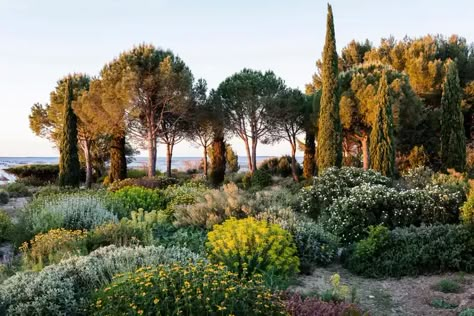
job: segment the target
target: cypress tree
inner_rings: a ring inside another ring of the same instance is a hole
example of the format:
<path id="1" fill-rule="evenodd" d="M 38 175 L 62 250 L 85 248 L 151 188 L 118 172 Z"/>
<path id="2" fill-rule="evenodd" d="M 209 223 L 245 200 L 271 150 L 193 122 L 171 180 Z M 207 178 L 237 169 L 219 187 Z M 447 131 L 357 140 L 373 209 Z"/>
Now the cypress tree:
<path id="1" fill-rule="evenodd" d="M 120 180 L 127 178 L 127 164 L 125 150 L 126 152 L 126 141 L 125 136 L 118 135 L 112 137 L 110 149 L 110 160 L 109 179 L 110 183 Z"/>
<path id="2" fill-rule="evenodd" d="M 304 150 L 303 171 L 303 175 L 307 180 L 311 179 L 315 176 L 316 172 L 316 150 L 315 143 L 317 132 L 317 125 L 318 121 L 320 104 L 321 90 L 316 90 L 312 96 L 307 97 L 306 101 L 305 110 L 306 110 L 305 117 L 305 143 Z"/>
<path id="3" fill-rule="evenodd" d="M 322 92 L 320 106 L 320 112 L 318 124 L 317 147 L 317 160 L 318 172 L 320 173 L 329 167 L 335 166 L 340 167 L 342 163 L 342 131 L 339 112 L 338 91 L 338 58 L 336 48 L 335 35 L 332 8 L 328 3 L 327 26 L 325 44 L 323 54 L 322 77 Z"/>
<path id="4" fill-rule="evenodd" d="M 216 133 L 213 138 L 211 154 L 211 168 L 209 178 L 210 181 L 213 186 L 216 187 L 223 183 L 225 175 L 226 165 L 226 146 L 223 133 Z"/>
<path id="5" fill-rule="evenodd" d="M 441 103 L 442 112 L 441 121 L 441 161 L 444 169 L 453 168 L 458 171 L 464 171 L 466 162 L 466 141 L 464 131 L 464 126 L 463 115 L 461 109 L 462 90 L 461 90 L 457 67 L 455 62 L 449 60 L 446 70 L 446 77 L 444 82 Z"/>
<path id="6" fill-rule="evenodd" d="M 395 166 L 395 147 L 393 131 L 393 119 L 391 102 L 389 95 L 387 78 L 385 71 L 384 71 L 380 80 L 377 96 L 377 110 L 375 119 L 370 136 L 370 160 L 371 168 L 382 173 L 384 175 L 390 177 L 394 176 Z"/>
<path id="7" fill-rule="evenodd" d="M 80 165 L 77 146 L 78 142 L 77 119 L 72 107 L 73 95 L 73 87 L 72 78 L 66 79 L 65 103 L 65 107 L 60 147 L 59 176 L 59 186 L 79 186 L 80 182 Z"/>

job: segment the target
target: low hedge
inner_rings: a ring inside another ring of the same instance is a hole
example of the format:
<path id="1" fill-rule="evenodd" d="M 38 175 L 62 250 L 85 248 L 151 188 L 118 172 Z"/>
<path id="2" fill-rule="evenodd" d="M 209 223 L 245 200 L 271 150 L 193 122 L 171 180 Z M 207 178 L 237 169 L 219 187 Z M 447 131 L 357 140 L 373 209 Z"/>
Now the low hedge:
<path id="1" fill-rule="evenodd" d="M 433 225 L 417 227 L 398 228 L 391 231 L 383 226 L 371 227 L 367 238 L 360 241 L 350 248 L 344 256 L 344 263 L 347 268 L 355 273 L 369 277 L 399 277 L 407 275 L 417 275 L 429 273 L 437 273 L 445 271 L 455 271 L 474 272 L 474 229 L 468 226 L 460 225 Z"/>
<path id="2" fill-rule="evenodd" d="M 56 181 L 58 177 L 59 173 L 59 165 L 55 164 L 31 164 L 29 165 L 24 165 L 12 167 L 5 169 L 6 172 L 15 176 L 20 179 L 24 179 L 26 178 L 30 179 L 32 178 L 36 179 L 40 182 L 46 183 L 50 182 L 52 183 Z"/>
<path id="3" fill-rule="evenodd" d="M 151 189 L 163 189 L 171 185 L 177 184 L 178 182 L 176 178 L 163 177 L 159 177 L 149 178 L 143 177 L 145 178 L 129 178 L 122 180 L 114 182 L 108 186 L 108 191 L 113 192 L 117 191 L 125 187 L 133 186 L 137 187 L 141 187 Z"/>

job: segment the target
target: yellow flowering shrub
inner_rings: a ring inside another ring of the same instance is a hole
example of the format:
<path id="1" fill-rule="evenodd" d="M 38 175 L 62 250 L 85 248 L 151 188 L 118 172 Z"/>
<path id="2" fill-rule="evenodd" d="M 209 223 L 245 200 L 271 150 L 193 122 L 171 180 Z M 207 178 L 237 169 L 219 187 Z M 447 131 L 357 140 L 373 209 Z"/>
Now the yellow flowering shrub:
<path id="1" fill-rule="evenodd" d="M 209 259 L 214 262 L 223 264 L 233 271 L 240 275 L 248 276 L 255 272 L 270 273 L 281 277 L 289 276 L 298 272 L 299 260 L 296 255 L 297 250 L 290 233 L 277 224 L 272 224 L 265 221 L 259 221 L 252 217 L 242 219 L 238 219 L 232 218 L 219 225 L 214 225 L 213 230 L 208 233 L 208 239 L 207 246 L 209 253 Z"/>
<path id="2" fill-rule="evenodd" d="M 250 280 L 242 279 L 235 273 L 230 272 L 225 266 L 199 262 L 185 264 L 159 265 L 155 267 L 143 267 L 131 273 L 119 274 L 114 277 L 112 283 L 96 291 L 92 301 L 91 310 L 91 315 L 218 315 L 285 315 L 283 302 L 265 286 L 261 276 L 257 275 Z"/>
<path id="3" fill-rule="evenodd" d="M 62 228 L 58 229 L 53 229 L 45 233 L 37 234 L 33 239 L 28 242 L 24 242 L 20 248 L 23 255 L 24 264 L 29 268 L 36 270 L 40 270 L 47 265 L 60 262 L 60 261 L 73 255 L 80 255 L 86 253 L 85 240 L 87 236 L 87 232 L 82 230 L 68 230 Z"/>

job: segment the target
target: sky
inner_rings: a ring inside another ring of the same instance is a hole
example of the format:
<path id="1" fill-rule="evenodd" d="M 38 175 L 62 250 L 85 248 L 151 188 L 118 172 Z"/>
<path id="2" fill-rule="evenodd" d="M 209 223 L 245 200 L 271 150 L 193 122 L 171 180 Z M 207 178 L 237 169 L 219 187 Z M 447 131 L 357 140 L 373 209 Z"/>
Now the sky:
<path id="1" fill-rule="evenodd" d="M 94 0 L 69 1 L 43 0 L 0 0 L 0 156 L 57 156 L 58 152 L 49 142 L 34 135 L 29 128 L 28 116 L 32 105 L 37 102 L 46 103 L 59 78 L 76 71 L 96 76 L 105 63 L 137 44 L 150 43 L 161 48 L 170 49 L 184 60 L 196 78 L 206 78 L 209 88 L 214 88 L 227 77 L 245 68 L 272 70 L 290 86 L 303 90 L 315 71 L 315 61 L 320 57 L 324 43 L 327 7 L 327 1 L 285 0 L 194 1 L 190 0 Z M 392 36 L 401 40 L 405 35 L 417 37 L 429 34 L 460 35 L 474 43 L 474 1 L 432 1 L 332 0 L 338 51 L 353 39 L 360 41 L 367 39 L 378 46 L 381 38 Z M 272 146 L 259 145 L 258 155 L 280 155 L 289 153 L 289 144 L 282 143 Z M 175 147 L 175 156 L 200 156 L 202 150 L 185 142 Z M 245 154 L 242 142 L 232 138 L 231 143 L 239 155 Z M 164 147 L 159 147 L 157 155 L 164 156 Z"/>

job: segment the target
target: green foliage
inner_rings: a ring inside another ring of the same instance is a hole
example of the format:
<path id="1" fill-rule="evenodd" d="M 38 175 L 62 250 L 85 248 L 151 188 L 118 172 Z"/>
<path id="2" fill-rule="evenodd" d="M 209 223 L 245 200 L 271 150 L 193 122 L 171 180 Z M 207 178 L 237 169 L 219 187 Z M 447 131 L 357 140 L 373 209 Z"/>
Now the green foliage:
<path id="1" fill-rule="evenodd" d="M 134 248 L 109 246 L 97 250 L 86 256 L 75 257 L 47 267 L 39 272 L 20 272 L 6 280 L 0 285 L 0 313 L 6 315 L 85 315 L 90 303 L 89 298 L 94 290 L 110 283 L 113 276 L 119 273 L 131 272 L 143 266 L 152 266 L 160 264 L 170 264 L 174 262 L 186 263 L 191 260 L 195 262 L 201 258 L 186 249 L 174 247 L 168 248 L 150 246 L 146 247 L 132 247 Z"/>
<path id="2" fill-rule="evenodd" d="M 174 224 L 177 226 L 194 226 L 211 229 L 213 225 L 221 223 L 228 218 L 233 217 L 243 217 L 249 214 L 247 210 L 243 208 L 245 200 L 241 192 L 235 184 L 230 183 L 223 186 L 223 189 L 219 190 L 216 189 L 210 190 L 201 196 L 198 196 L 196 203 L 192 204 L 178 205 L 174 207 L 174 215 L 175 219 Z"/>
<path id="3" fill-rule="evenodd" d="M 113 194 L 114 199 L 123 206 L 126 211 L 131 212 L 137 210 L 141 208 L 146 211 L 159 210 L 163 210 L 166 206 L 166 199 L 161 191 L 140 187 L 124 187 Z"/>
<path id="4" fill-rule="evenodd" d="M 174 178 L 162 177 L 158 176 L 153 178 L 144 178 L 130 179 L 130 178 L 119 181 L 114 182 L 107 187 L 108 191 L 113 192 L 117 191 L 123 188 L 133 186 L 137 187 L 141 187 L 149 189 L 164 189 L 169 186 L 177 183 L 177 180 Z"/>
<path id="5" fill-rule="evenodd" d="M 78 230 L 53 229 L 45 233 L 37 234 L 31 241 L 23 243 L 23 244 L 20 248 L 23 254 L 23 260 L 26 267 L 35 270 L 40 270 L 44 267 L 51 264 L 57 263 L 64 259 L 68 258 L 74 255 L 86 254 L 85 244 L 86 232 Z"/>
<path id="6" fill-rule="evenodd" d="M 4 211 L 0 209 L 0 242 L 7 241 L 5 240 L 10 240 L 13 227 L 12 221 L 10 216 Z"/>
<path id="7" fill-rule="evenodd" d="M 458 315 L 461 316 L 474 316 L 474 310 L 473 308 L 469 308 L 464 310 Z"/>
<path id="8" fill-rule="evenodd" d="M 83 193 L 59 194 L 37 198 L 25 207 L 20 219 L 20 224 L 26 233 L 33 235 L 42 232 L 43 233 L 55 228 L 75 229 L 91 229 L 108 222 L 118 221 L 112 210 L 107 207 L 107 199 L 102 194 L 85 192 Z M 27 239 L 32 238 L 29 235 Z"/>
<path id="9" fill-rule="evenodd" d="M 183 205 L 191 205 L 197 202 L 201 196 L 202 196 L 209 190 L 205 185 L 189 182 L 187 182 L 182 185 L 173 185 L 166 188 L 163 192 L 166 199 L 168 201 L 166 209 L 166 213 L 173 218 L 176 206 Z"/>
<path id="10" fill-rule="evenodd" d="M 270 174 L 277 176 L 286 177 L 291 176 L 292 172 L 291 167 L 291 162 L 292 158 L 289 156 L 283 156 L 279 158 L 274 157 L 266 159 L 259 165 L 259 170 L 265 171 Z M 301 166 L 297 163 L 297 174 L 300 175 L 302 174 L 302 170 Z"/>
<path id="11" fill-rule="evenodd" d="M 408 275 L 416 275 L 430 273 L 438 273 L 444 271 L 463 271 L 470 272 L 474 271 L 474 232 L 469 227 L 452 225 L 435 225 L 418 227 L 400 228 L 390 231 L 386 228 L 381 226 L 370 228 L 368 237 L 358 242 L 348 253 L 345 264 L 352 272 L 370 277 L 398 277 Z"/>
<path id="12" fill-rule="evenodd" d="M 20 182 L 12 182 L 14 183 L 9 183 L 2 187 L 5 191 L 6 190 L 11 198 L 24 197 L 30 196 L 31 194 L 26 185 Z"/>
<path id="13" fill-rule="evenodd" d="M 447 293 L 458 293 L 462 292 L 462 288 L 460 284 L 453 280 L 449 279 L 442 279 L 435 284 L 433 285 L 433 289 L 440 292 Z"/>
<path id="14" fill-rule="evenodd" d="M 443 92 L 441 100 L 442 115 L 441 118 L 441 161 L 445 169 L 452 168 L 458 171 L 464 171 L 466 163 L 466 144 L 464 128 L 464 121 L 461 109 L 462 90 L 460 84 L 456 62 L 452 61 L 447 64 L 447 72 L 443 87 Z"/>
<path id="15" fill-rule="evenodd" d="M 408 156 L 408 160 L 410 167 L 411 168 L 415 168 L 422 167 L 426 166 L 429 162 L 429 157 L 424 148 L 424 146 L 416 146 L 414 147 L 413 147 Z"/>
<path id="16" fill-rule="evenodd" d="M 226 144 L 226 172 L 229 173 L 235 173 L 239 171 L 240 167 L 238 163 L 238 156 L 236 152 L 235 152 L 230 144 Z"/>
<path id="17" fill-rule="evenodd" d="M 436 308 L 441 309 L 454 309 L 458 307 L 458 305 L 453 303 L 451 303 L 441 298 L 434 298 L 430 303 L 430 305 Z"/>
<path id="18" fill-rule="evenodd" d="M 461 208 L 461 219 L 464 224 L 470 225 L 474 225 L 474 194 L 471 194 L 468 199 Z"/>
<path id="19" fill-rule="evenodd" d="M 18 179 L 22 180 L 30 178 L 36 179 L 42 185 L 48 183 L 52 183 L 56 182 L 59 174 L 59 165 L 51 164 L 33 164 L 29 165 L 17 166 L 5 169 L 6 172 L 15 175 Z"/>
<path id="20" fill-rule="evenodd" d="M 383 176 L 393 177 L 395 170 L 395 144 L 394 140 L 392 107 L 388 89 L 387 77 L 385 72 L 383 71 L 377 94 L 377 110 L 370 136 L 370 164 L 372 169 L 380 172 Z"/>
<path id="21" fill-rule="evenodd" d="M 211 261 L 225 264 L 230 270 L 235 272 L 242 276 L 250 276 L 256 272 L 270 274 L 279 277 L 288 277 L 298 272 L 299 260 L 296 256 L 297 250 L 294 244 L 291 234 L 283 229 L 278 225 L 256 220 L 251 217 L 239 220 L 232 218 L 219 225 L 214 225 L 213 230 L 208 233 L 208 240 L 207 244 Z"/>
<path id="22" fill-rule="evenodd" d="M 4 189 L 0 189 L 0 204 L 7 204 L 9 202 L 10 198 L 10 197 L 9 193 L 5 190 Z"/>
<path id="23" fill-rule="evenodd" d="M 216 131 L 211 145 L 212 146 L 211 165 L 209 177 L 210 182 L 214 187 L 218 187 L 224 181 L 226 166 L 226 147 L 224 139 L 223 131 Z"/>
<path id="24" fill-rule="evenodd" d="M 272 183 L 272 178 L 270 174 L 262 170 L 255 170 L 251 177 L 251 186 L 255 188 L 264 188 L 271 185 Z"/>
<path id="25" fill-rule="evenodd" d="M 139 169 L 128 169 L 127 172 L 127 178 L 137 179 L 146 177 L 147 176 L 147 172 L 145 170 Z"/>
<path id="26" fill-rule="evenodd" d="M 137 313 L 147 315 L 220 315 L 285 315 L 282 302 L 263 284 L 262 278 L 257 276 L 251 280 L 241 279 L 237 274 L 229 272 L 224 266 L 202 263 L 183 265 L 175 264 L 170 266 L 162 265 L 155 267 L 144 267 L 132 273 L 117 275 L 109 286 L 101 289 L 94 296 L 93 315 L 127 315 Z"/>
<path id="27" fill-rule="evenodd" d="M 65 107 L 62 131 L 60 141 L 60 150 L 59 173 L 58 182 L 60 186 L 70 186 L 77 187 L 80 183 L 80 165 L 77 144 L 78 144 L 78 140 L 77 117 L 72 108 L 72 102 L 74 98 L 73 91 L 73 82 L 72 84 L 73 77 L 66 79 Z"/>
<path id="28" fill-rule="evenodd" d="M 320 174 L 326 169 L 333 166 L 340 167 L 342 163 L 342 132 L 339 111 L 338 88 L 338 61 L 332 9 L 328 3 L 328 8 L 326 32 L 326 38 L 323 52 L 322 75 L 322 91 L 318 124 L 317 145 L 317 159 L 318 171 Z"/>
<path id="29" fill-rule="evenodd" d="M 322 213 L 337 199 L 347 196 L 350 192 L 351 188 L 364 184 L 373 185 L 378 185 L 391 186 L 391 180 L 377 172 L 370 170 L 365 170 L 360 168 L 348 167 L 340 168 L 329 168 L 323 172 L 320 176 L 314 178 L 314 182 L 312 186 L 304 188 L 301 192 L 300 196 L 301 202 L 301 211 L 316 219 Z"/>
<path id="30" fill-rule="evenodd" d="M 207 230 L 197 227 L 181 227 L 177 228 L 170 224 L 163 224 L 158 226 L 154 230 L 154 240 L 157 245 L 161 245 L 165 247 L 169 247 L 174 246 L 186 248 L 195 253 L 204 255 L 206 251 L 205 246 L 207 239 Z"/>

